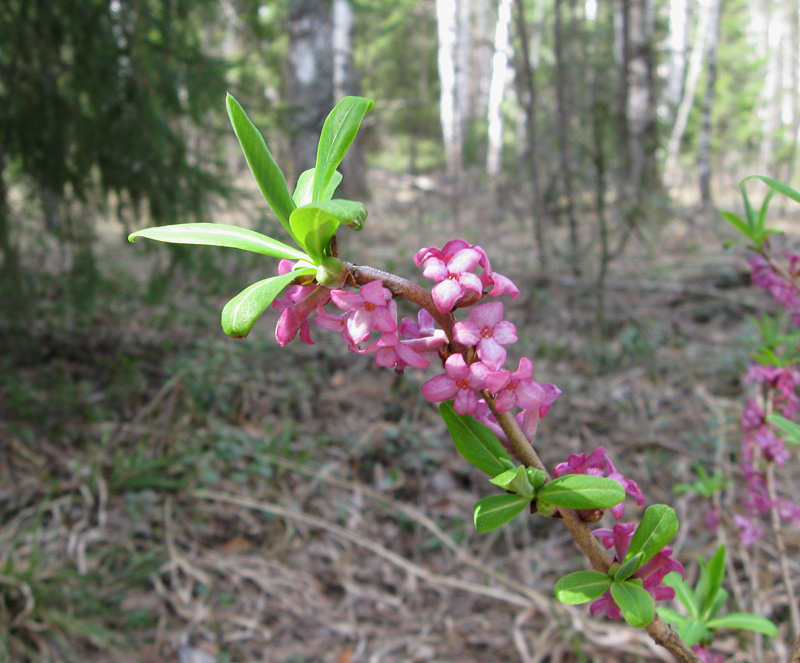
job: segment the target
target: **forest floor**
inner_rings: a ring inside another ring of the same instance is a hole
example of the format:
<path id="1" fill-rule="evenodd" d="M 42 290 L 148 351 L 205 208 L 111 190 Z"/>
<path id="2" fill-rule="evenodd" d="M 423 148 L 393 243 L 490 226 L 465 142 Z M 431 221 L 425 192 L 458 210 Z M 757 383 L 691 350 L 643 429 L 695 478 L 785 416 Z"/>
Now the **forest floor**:
<path id="1" fill-rule="evenodd" d="M 263 275 L 263 261 L 200 250 L 192 270 L 175 269 L 163 290 L 135 274 L 167 268 L 164 253 L 126 244 L 118 227 L 103 232 L 97 254 L 103 281 L 88 312 L 62 301 L 57 279 L 39 282 L 40 316 L 30 327 L 35 346 L 4 358 L 0 394 L 0 660 L 15 663 L 90 661 L 98 663 L 304 663 L 670 661 L 666 652 L 620 621 L 589 618 L 587 606 L 563 607 L 551 600 L 554 581 L 585 564 L 557 522 L 523 516 L 496 533 L 475 534 L 471 507 L 493 487 L 456 453 L 435 408 L 422 398 L 418 388 L 435 370 L 399 377 L 346 350 L 335 335 L 313 328 L 316 345 L 277 346 L 272 336 L 276 315 L 270 310 L 246 341 L 227 339 L 218 327 L 218 312 L 227 297 Z M 556 383 L 564 392 L 539 427 L 538 449 L 549 468 L 573 454 L 603 445 L 624 475 L 637 481 L 649 503 L 672 503 L 682 524 L 672 547 L 693 578 L 698 553 L 711 556 L 725 532 L 747 610 L 754 595 L 742 564 L 757 563 L 763 613 L 781 623 L 781 639 L 765 645 L 764 662 L 785 659 L 785 643 L 791 642 L 775 553 L 768 537 L 744 558 L 732 528 L 715 535 L 703 523 L 708 502 L 695 494 L 672 495 L 674 484 L 693 482 L 696 463 L 735 479 L 751 328 L 745 319 L 771 306 L 748 282 L 744 248 L 722 248 L 733 235 L 718 217 L 669 218 L 663 210 L 654 213 L 610 267 L 600 330 L 592 218 L 583 220 L 584 274 L 576 277 L 568 262 L 564 228 L 555 228 L 549 273 L 539 274 L 531 228 L 518 211 L 522 202 L 475 191 L 461 203 L 458 227 L 451 219 L 449 203 L 407 180 L 375 173 L 375 196 L 364 232 L 339 234 L 341 256 L 413 276 L 412 254 L 460 235 L 485 247 L 496 270 L 514 279 L 524 294 L 505 307 L 521 338 L 508 354 L 533 358 L 538 381 Z M 717 641 L 718 650 L 740 661 L 752 661 L 751 639 L 728 632 Z M 731 487 L 720 497 L 729 526 L 737 495 Z M 800 539 L 794 531 L 787 541 L 796 563 Z M 642 510 L 629 503 L 625 520 L 635 520 Z"/>

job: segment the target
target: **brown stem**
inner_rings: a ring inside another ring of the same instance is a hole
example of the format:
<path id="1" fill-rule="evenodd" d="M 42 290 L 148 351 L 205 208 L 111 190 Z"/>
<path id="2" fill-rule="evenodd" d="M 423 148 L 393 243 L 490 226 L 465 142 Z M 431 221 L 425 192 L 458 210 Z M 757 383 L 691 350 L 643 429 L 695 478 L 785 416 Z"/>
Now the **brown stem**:
<path id="1" fill-rule="evenodd" d="M 429 291 L 409 280 L 375 268 L 344 262 L 356 285 L 362 285 L 379 279 L 396 296 L 402 297 L 429 311 L 448 337 L 453 352 L 466 351 L 453 342 L 453 327 L 456 318 L 450 313 L 443 314 L 435 305 Z M 497 412 L 496 399 L 486 390 L 482 390 L 483 396 L 510 443 L 515 456 L 526 466 L 544 471 L 549 481 L 550 476 L 541 460 L 510 412 Z M 603 573 L 608 573 L 611 563 L 607 552 L 575 510 L 558 508 L 561 519 L 578 546 L 588 559 L 594 569 Z M 669 650 L 679 663 L 700 663 L 700 659 L 677 634 L 673 628 L 661 620 L 657 613 L 645 629 L 655 642 Z"/>
<path id="2" fill-rule="evenodd" d="M 587 523 L 583 521 L 575 510 L 559 508 L 562 521 L 583 553 L 589 560 L 594 569 L 602 573 L 608 573 L 611 562 L 605 549 L 593 534 Z M 507 437 L 515 455 L 524 465 L 547 471 L 536 452 L 521 430 L 514 417 L 507 412 L 497 412 L 495 399 L 484 389 L 483 394 L 490 408 Z M 656 613 L 654 618 L 645 629 L 654 641 L 668 650 L 679 663 L 699 663 L 700 659 L 677 634 L 673 627 L 662 620 Z"/>
<path id="3" fill-rule="evenodd" d="M 453 327 L 455 319 L 452 313 L 442 313 L 435 304 L 429 291 L 415 283 L 409 280 L 373 267 L 353 264 L 345 261 L 344 263 L 357 285 L 361 286 L 376 280 L 381 280 L 384 286 L 390 290 L 393 295 L 402 297 L 414 303 L 428 311 L 451 340 L 453 336 Z"/>

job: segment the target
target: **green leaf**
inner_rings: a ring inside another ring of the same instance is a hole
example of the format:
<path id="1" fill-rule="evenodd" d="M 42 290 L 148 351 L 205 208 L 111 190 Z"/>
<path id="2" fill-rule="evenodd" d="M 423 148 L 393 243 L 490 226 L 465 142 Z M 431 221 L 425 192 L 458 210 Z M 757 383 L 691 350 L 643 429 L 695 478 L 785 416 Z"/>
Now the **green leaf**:
<path id="1" fill-rule="evenodd" d="M 298 179 L 293 196 L 293 200 L 298 207 L 308 204 L 312 202 L 314 175 L 314 169 L 308 169 L 302 173 Z M 321 200 L 330 200 L 333 196 L 334 192 L 341 182 L 342 176 L 340 172 L 336 170 L 327 189 Z"/>
<path id="2" fill-rule="evenodd" d="M 800 444 L 800 425 L 782 416 L 773 414 L 767 417 L 767 421 L 777 426 L 784 434 L 784 439 L 787 443 L 794 444 Z"/>
<path id="3" fill-rule="evenodd" d="M 698 602 L 694 591 L 690 585 L 681 577 L 680 573 L 673 571 L 666 575 L 664 579 L 663 584 L 673 588 L 676 593 L 676 597 L 684 606 L 692 617 L 697 618 L 699 614 Z"/>
<path id="4" fill-rule="evenodd" d="M 727 601 L 729 596 L 727 591 L 723 588 L 719 588 L 705 612 L 705 617 L 707 620 L 712 618 L 720 611 Z"/>
<path id="5" fill-rule="evenodd" d="M 504 494 L 491 496 L 480 500 L 476 503 L 474 510 L 474 521 L 477 532 L 481 533 L 493 530 L 503 525 L 513 519 L 529 504 L 531 500 L 519 495 Z"/>
<path id="6" fill-rule="evenodd" d="M 641 578 L 632 578 L 623 582 L 614 581 L 610 588 L 612 598 L 620 609 L 625 620 L 632 626 L 636 628 L 642 628 L 646 626 L 653 620 L 655 612 L 655 605 L 652 596 L 643 588 Z"/>
<path id="7" fill-rule="evenodd" d="M 532 500 L 534 495 L 533 488 L 526 472 L 526 468 L 522 466 L 518 466 L 515 470 L 508 470 L 491 479 L 491 483 L 522 496 L 527 498 L 528 500 Z"/>
<path id="8" fill-rule="evenodd" d="M 731 212 L 725 211 L 721 211 L 720 213 L 722 217 L 732 225 L 736 230 L 749 239 L 754 239 L 753 234 L 754 234 L 747 222 L 739 216 Z"/>
<path id="9" fill-rule="evenodd" d="M 740 629 L 755 631 L 773 637 L 777 636 L 778 632 L 776 625 L 767 619 L 763 617 L 748 613 L 742 613 L 732 613 L 707 621 L 706 624 L 711 629 L 719 628 Z"/>
<path id="10" fill-rule="evenodd" d="M 673 509 L 667 505 L 657 504 L 647 508 L 639 525 L 633 535 L 628 552 L 625 557 L 624 562 L 643 551 L 644 557 L 643 564 L 653 558 L 657 553 L 663 549 L 674 536 L 678 529 L 678 519 Z"/>
<path id="11" fill-rule="evenodd" d="M 561 578 L 555 583 L 554 592 L 557 601 L 567 605 L 578 605 L 599 598 L 611 587 L 612 580 L 608 575 L 595 571 L 578 571 Z"/>
<path id="12" fill-rule="evenodd" d="M 694 619 L 689 619 L 687 622 L 679 627 L 678 632 L 679 637 L 690 646 L 699 643 L 709 643 L 713 638 L 713 633 L 707 628 L 705 624 Z"/>
<path id="13" fill-rule="evenodd" d="M 502 444 L 490 429 L 469 415 L 460 415 L 455 412 L 451 400 L 441 404 L 439 410 L 457 449 L 462 456 L 471 464 L 494 477 L 506 471 L 507 467 L 503 461 L 511 462 Z"/>
<path id="14" fill-rule="evenodd" d="M 335 172 L 355 137 L 363 118 L 373 105 L 374 101 L 359 97 L 349 96 L 342 99 L 327 117 L 322 130 L 318 146 L 317 158 L 312 191 L 312 201 L 319 201 L 323 199 L 323 193 L 326 192 Z"/>
<path id="15" fill-rule="evenodd" d="M 536 494 L 536 498 L 561 507 L 580 509 L 609 508 L 622 502 L 625 498 L 625 491 L 619 482 L 609 478 L 580 474 L 567 474 L 552 480 L 539 488 Z"/>
<path id="16" fill-rule="evenodd" d="M 701 601 L 700 614 L 707 618 L 711 615 L 710 611 L 720 590 L 721 590 L 725 572 L 725 563 L 726 547 L 722 543 L 717 549 L 707 565 L 702 565 L 702 571 L 706 579 L 705 595 L 700 597 Z"/>
<path id="17" fill-rule="evenodd" d="M 267 309 L 278 294 L 292 281 L 298 276 L 315 273 L 315 269 L 301 269 L 282 275 L 266 279 L 253 284 L 248 287 L 227 303 L 223 309 L 221 319 L 223 330 L 227 335 L 239 338 L 246 336 L 260 315 Z"/>
<path id="18" fill-rule="evenodd" d="M 275 215 L 290 235 L 289 218 L 295 208 L 295 204 L 289 191 L 284 175 L 277 165 L 262 136 L 235 98 L 228 94 L 226 100 L 227 112 L 248 164 L 264 198 Z"/>
<path id="19" fill-rule="evenodd" d="M 756 179 L 760 180 L 769 186 L 772 190 L 800 203 L 800 192 L 785 184 L 771 178 L 759 175 L 745 177 L 741 182 L 742 185 L 749 180 Z"/>
<path id="20" fill-rule="evenodd" d="M 208 223 L 190 223 L 163 226 L 144 229 L 130 234 L 128 239 L 132 242 L 138 237 L 142 237 L 170 243 L 208 245 L 240 249 L 274 257 L 293 260 L 310 261 L 308 255 L 279 241 L 252 230 L 224 224 Z"/>
<path id="21" fill-rule="evenodd" d="M 619 567 L 613 575 L 613 579 L 617 581 L 624 581 L 631 577 L 642 565 L 643 553 L 640 553 L 620 565 Z"/>
<path id="22" fill-rule="evenodd" d="M 526 472 L 531 485 L 533 487 L 534 491 L 541 487 L 546 481 L 547 475 L 544 471 L 536 468 L 531 467 L 527 467 Z"/>
<path id="23" fill-rule="evenodd" d="M 688 622 L 689 618 L 670 608 L 664 607 L 658 607 L 657 612 L 662 619 L 668 623 L 673 625 L 679 627 Z"/>
<path id="24" fill-rule="evenodd" d="M 290 215 L 290 226 L 298 244 L 304 248 L 315 264 L 319 265 L 325 257 L 330 254 L 329 249 L 330 243 L 340 224 L 339 220 L 324 210 L 312 205 L 297 209 Z"/>

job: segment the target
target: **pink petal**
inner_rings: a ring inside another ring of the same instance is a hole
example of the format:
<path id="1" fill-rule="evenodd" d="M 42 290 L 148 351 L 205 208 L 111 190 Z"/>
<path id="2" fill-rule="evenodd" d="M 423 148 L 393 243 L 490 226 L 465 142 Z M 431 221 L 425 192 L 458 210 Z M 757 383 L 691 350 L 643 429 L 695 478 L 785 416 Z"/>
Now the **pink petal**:
<path id="1" fill-rule="evenodd" d="M 477 354 L 480 359 L 491 368 L 496 370 L 501 368 L 507 357 L 507 352 L 503 347 L 492 338 L 488 338 L 480 341 L 477 346 Z"/>
<path id="2" fill-rule="evenodd" d="M 504 320 L 502 320 L 494 326 L 493 333 L 493 338 L 499 343 L 504 345 L 517 342 L 518 338 L 516 328 L 514 324 Z"/>
<path id="3" fill-rule="evenodd" d="M 468 414 L 472 414 L 476 411 L 478 404 L 478 397 L 474 390 L 458 389 L 454 401 L 454 408 L 457 413 L 463 415 Z"/>
<path id="4" fill-rule="evenodd" d="M 500 302 L 491 302 L 473 307 L 470 313 L 470 321 L 477 325 L 481 330 L 485 327 L 493 328 L 503 319 L 503 304 Z"/>
<path id="5" fill-rule="evenodd" d="M 458 390 L 455 382 L 446 375 L 442 374 L 432 378 L 422 385 L 421 390 L 424 397 L 431 402 L 442 402 L 453 398 Z"/>
<path id="6" fill-rule="evenodd" d="M 470 321 L 466 321 L 462 322 L 458 322 L 453 326 L 454 340 L 468 346 L 476 345 L 481 339 L 481 335 L 479 327 L 474 323 Z"/>
<path id="7" fill-rule="evenodd" d="M 473 248 L 465 248 L 456 252 L 448 262 L 447 266 L 450 272 L 471 272 L 479 263 L 481 259 L 481 254 Z"/>
<path id="8" fill-rule="evenodd" d="M 456 302 L 460 299 L 463 294 L 463 290 L 460 284 L 450 279 L 445 279 L 434 286 L 431 291 L 434 302 L 439 310 L 444 313 L 451 311 Z"/>

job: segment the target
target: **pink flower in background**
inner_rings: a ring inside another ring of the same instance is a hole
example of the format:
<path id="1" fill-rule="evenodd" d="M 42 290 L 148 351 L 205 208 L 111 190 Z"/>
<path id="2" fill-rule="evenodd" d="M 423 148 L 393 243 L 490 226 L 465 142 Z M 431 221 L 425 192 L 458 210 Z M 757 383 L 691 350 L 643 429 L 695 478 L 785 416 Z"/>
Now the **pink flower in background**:
<path id="1" fill-rule="evenodd" d="M 739 534 L 741 542 L 744 547 L 750 547 L 756 543 L 759 539 L 763 538 L 763 531 L 761 527 L 750 518 L 736 514 L 738 515 L 734 515 L 734 520 L 739 529 Z"/>
<path id="2" fill-rule="evenodd" d="M 455 341 L 470 346 L 476 346 L 479 359 L 493 370 L 498 370 L 505 361 L 507 354 L 503 346 L 518 341 L 515 325 L 503 319 L 503 304 L 498 301 L 472 307 L 470 312 L 469 321 L 456 323 L 453 328 Z"/>

